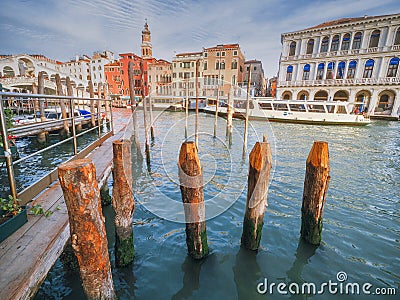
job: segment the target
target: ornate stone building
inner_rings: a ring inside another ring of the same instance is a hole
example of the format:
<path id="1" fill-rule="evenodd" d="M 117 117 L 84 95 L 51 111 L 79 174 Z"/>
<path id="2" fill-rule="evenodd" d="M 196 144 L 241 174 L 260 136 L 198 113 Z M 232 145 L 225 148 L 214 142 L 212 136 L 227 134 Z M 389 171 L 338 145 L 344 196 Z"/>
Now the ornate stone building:
<path id="1" fill-rule="evenodd" d="M 181 53 L 175 55 L 172 61 L 172 96 L 185 96 L 187 95 L 191 97 L 196 96 L 195 84 L 196 78 L 196 63 L 199 62 L 198 69 L 199 74 L 198 75 L 199 79 L 198 80 L 199 85 L 198 94 L 200 97 L 203 93 L 201 92 L 203 84 L 202 80 L 204 64 L 203 59 L 203 52 L 191 52 L 189 53 Z"/>
<path id="2" fill-rule="evenodd" d="M 282 34 L 282 49 L 277 90 L 277 99 L 335 100 L 364 102 L 364 110 L 372 116 L 395 117 L 399 116 L 400 96 L 400 73 L 399 68 L 400 46 L 400 13 L 382 16 L 367 16 L 356 18 L 346 18 L 328 22 L 306 29 Z"/>

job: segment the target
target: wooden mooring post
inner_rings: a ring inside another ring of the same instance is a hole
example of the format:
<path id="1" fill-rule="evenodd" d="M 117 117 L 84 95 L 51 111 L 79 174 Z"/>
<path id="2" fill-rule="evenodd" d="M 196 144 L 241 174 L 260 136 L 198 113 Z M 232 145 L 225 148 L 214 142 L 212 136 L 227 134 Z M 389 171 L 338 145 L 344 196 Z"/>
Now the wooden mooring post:
<path id="1" fill-rule="evenodd" d="M 105 227 L 101 209 L 100 193 L 96 177 L 96 170 L 94 165 L 90 159 L 78 159 L 61 165 L 58 169 L 58 176 L 63 192 L 68 212 L 72 245 L 78 261 L 84 291 L 88 299 L 116 299 L 111 270 L 108 251 L 108 245 Z"/>
<path id="2" fill-rule="evenodd" d="M 144 124 L 145 144 L 145 152 L 147 165 L 149 168 L 150 164 L 150 151 L 149 138 L 149 134 L 147 116 L 147 99 L 146 97 L 144 88 L 145 88 L 144 76 L 144 72 L 143 59 L 141 59 L 140 64 L 140 68 L 141 78 L 140 83 L 141 81 L 141 92 L 143 108 L 143 120 Z"/>
<path id="3" fill-rule="evenodd" d="M 250 63 L 247 81 L 247 85 L 246 102 L 245 120 L 244 129 L 243 150 L 243 158 L 245 158 L 247 152 L 247 148 L 248 130 L 249 112 L 250 100 L 250 96 L 251 76 L 251 70 L 252 66 Z"/>
<path id="4" fill-rule="evenodd" d="M 128 67 L 129 86 L 130 94 L 130 99 L 132 112 L 133 134 L 133 136 L 136 148 L 137 156 L 140 159 L 142 159 L 142 155 L 141 150 L 139 135 L 138 127 L 138 123 L 136 109 L 137 107 L 135 97 L 134 81 L 133 76 L 134 76 L 133 71 L 133 62 L 129 62 Z"/>
<path id="5" fill-rule="evenodd" d="M 91 100 L 90 99 L 90 104 L 91 122 L 91 126 L 92 128 L 96 126 L 95 115 L 96 114 L 95 107 L 94 93 L 94 89 L 93 84 L 91 80 L 89 80 L 88 84 L 89 88 L 89 92 Z M 99 118 L 99 116 L 96 117 Z"/>
<path id="6" fill-rule="evenodd" d="M 132 223 L 132 218 L 134 211 L 134 201 L 132 189 L 132 169 L 131 146 L 131 140 L 118 140 L 113 142 L 113 192 L 112 201 L 115 214 L 116 239 L 115 250 L 116 266 L 125 266 L 131 263 L 134 258 L 134 247 Z"/>
<path id="7" fill-rule="evenodd" d="M 323 211 L 326 200 L 326 194 L 328 189 L 330 178 L 330 171 L 329 156 L 328 143 L 321 141 L 315 141 L 309 154 L 306 163 L 306 170 L 302 203 L 302 214 L 301 237 L 307 242 L 314 245 L 319 245 L 321 241 L 323 215 Z"/>
<path id="8" fill-rule="evenodd" d="M 196 259 L 201 259 L 208 255 L 209 251 L 207 241 L 203 187 L 203 176 L 195 142 L 190 141 L 182 143 L 179 155 L 178 168 L 180 182 L 180 186 L 185 215 L 186 227 L 186 241 L 189 255 Z"/>
<path id="9" fill-rule="evenodd" d="M 266 205 L 266 197 L 267 197 L 270 172 L 272 165 L 272 156 L 270 144 L 265 142 L 256 142 L 249 156 L 248 190 L 247 193 L 246 207 L 243 225 L 243 230 L 241 242 L 244 247 L 250 250 L 257 250 L 259 246 L 262 234 L 262 229 L 264 221 L 264 213 Z"/>
<path id="10" fill-rule="evenodd" d="M 67 118 L 67 114 L 66 109 L 65 100 L 61 99 L 60 102 L 61 113 L 63 121 L 64 126 L 62 132 L 63 135 L 65 135 L 69 136 L 70 133 L 69 128 L 68 120 L 66 120 Z M 57 73 L 55 77 L 56 82 L 57 94 L 57 95 L 62 96 L 64 96 L 64 93 L 62 87 L 60 75 Z"/>
<path id="11" fill-rule="evenodd" d="M 227 118 L 226 137 L 228 141 L 228 145 L 231 146 L 232 144 L 232 139 L 233 121 L 233 100 L 231 104 L 231 101 L 232 97 L 231 90 L 228 95 L 227 117 Z"/>
<path id="12" fill-rule="evenodd" d="M 44 95 L 44 73 L 42 70 L 38 75 L 38 94 Z M 46 119 L 44 107 L 44 100 L 42 99 L 40 100 L 39 101 L 39 106 L 40 116 L 41 122 L 47 121 L 46 120 Z M 38 134 L 37 139 L 39 143 L 46 143 L 47 139 L 48 132 L 42 132 Z"/>

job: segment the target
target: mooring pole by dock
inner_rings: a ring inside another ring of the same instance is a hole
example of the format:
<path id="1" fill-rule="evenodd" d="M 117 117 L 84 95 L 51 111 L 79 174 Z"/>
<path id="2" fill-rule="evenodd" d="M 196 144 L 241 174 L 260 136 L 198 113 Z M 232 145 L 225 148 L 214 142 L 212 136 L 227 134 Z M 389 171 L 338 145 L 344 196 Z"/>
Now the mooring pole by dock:
<path id="1" fill-rule="evenodd" d="M 189 255 L 196 259 L 201 259 L 208 255 L 209 251 L 207 241 L 203 187 L 203 176 L 201 167 L 197 152 L 197 148 L 194 142 L 190 141 L 191 142 L 184 142 L 181 146 L 179 155 L 178 168 L 181 192 L 185 215 L 186 227 L 186 241 Z"/>
<path id="2" fill-rule="evenodd" d="M 196 86 L 195 89 L 196 99 L 196 103 L 195 122 L 195 144 L 197 148 L 199 144 L 198 141 L 198 123 L 199 109 L 198 88 L 199 80 L 198 76 L 200 60 L 196 60 L 196 73 L 195 82 Z"/>
<path id="3" fill-rule="evenodd" d="M 38 94 L 43 95 L 44 93 L 44 73 L 42 70 L 38 75 Z M 44 99 L 39 99 L 39 104 L 40 118 L 41 122 L 45 122 L 46 121 L 46 117 L 44 107 Z M 47 139 L 47 132 L 42 132 L 38 134 L 37 139 L 39 143 L 45 143 Z"/>
<path id="4" fill-rule="evenodd" d="M 84 291 L 88 299 L 116 299 L 112 276 L 108 250 L 108 245 L 105 227 L 101 209 L 100 193 L 96 177 L 96 170 L 94 165 L 90 159 L 79 159 L 62 164 L 58 169 L 58 176 L 63 192 L 68 212 L 72 245 L 79 264 L 80 272 Z"/>
<path id="5" fill-rule="evenodd" d="M 125 266 L 131 263 L 134 258 L 134 247 L 132 223 L 132 219 L 135 207 L 132 189 L 132 168 L 131 145 L 131 140 L 118 140 L 113 142 L 113 183 L 112 202 L 115 213 L 115 218 L 114 220 L 116 232 L 115 252 L 116 266 Z"/>
<path id="6" fill-rule="evenodd" d="M 232 144 L 232 139 L 233 121 L 233 105 L 234 100 L 231 93 L 231 88 L 230 91 L 228 95 L 227 117 L 227 118 L 226 137 L 228 141 L 229 146 L 233 145 Z M 231 101 L 232 99 L 233 101 Z"/>
<path id="7" fill-rule="evenodd" d="M 60 99 L 60 103 L 61 113 L 63 121 L 63 134 L 69 136 L 70 133 L 69 128 L 69 124 L 68 124 L 66 108 L 65 101 L 64 99 Z M 57 95 L 62 96 L 64 96 L 64 93 L 62 87 L 60 75 L 57 73 L 55 76 L 56 83 Z"/>
<path id="8" fill-rule="evenodd" d="M 132 114 L 133 132 L 134 141 L 136 146 L 137 157 L 141 159 L 142 157 L 140 142 L 139 138 L 138 123 L 136 110 L 137 108 L 135 97 L 134 83 L 133 74 L 133 62 L 129 62 L 128 67 L 129 86 L 130 94 L 130 98 Z"/>
<path id="9" fill-rule="evenodd" d="M 309 154 L 306 163 L 306 170 L 302 203 L 302 214 L 301 237 L 307 242 L 314 245 L 319 245 L 321 241 L 323 221 L 323 211 L 326 200 L 326 194 L 328 189 L 330 178 L 330 171 L 329 156 L 328 143 L 321 141 L 315 141 Z"/>
<path id="10" fill-rule="evenodd" d="M 271 166 L 272 168 L 272 155 L 270 145 L 269 143 L 261 142 L 256 142 L 249 156 L 248 190 L 247 193 L 246 207 L 243 225 L 243 230 L 241 242 L 244 247 L 250 250 L 258 250 L 262 234 L 262 229 L 264 222 L 264 213 L 267 201 L 266 203 Z"/>
<path id="11" fill-rule="evenodd" d="M 247 85 L 246 102 L 245 122 L 244 129 L 244 133 L 243 152 L 243 158 L 246 156 L 247 148 L 248 129 L 249 113 L 250 90 L 251 78 L 251 65 L 250 63 L 247 81 Z"/>
<path id="12" fill-rule="evenodd" d="M 90 79 L 88 83 L 89 89 L 89 97 L 91 98 L 90 103 L 91 122 L 91 126 L 92 128 L 96 126 L 95 115 L 96 114 L 95 110 L 95 106 L 94 93 L 93 83 Z M 99 118 L 99 116 L 96 117 Z"/>
<path id="13" fill-rule="evenodd" d="M 149 102 L 149 106 L 150 122 L 150 136 L 152 141 L 154 141 L 155 136 L 154 135 L 153 119 L 152 100 L 151 96 L 149 94 L 148 98 Z"/>
<path id="14" fill-rule="evenodd" d="M 147 166 L 150 166 L 150 150 L 149 139 L 148 135 L 149 135 L 148 129 L 147 114 L 147 101 L 144 88 L 145 88 L 144 79 L 144 73 L 143 58 L 140 62 L 141 82 L 141 92 L 143 108 L 143 119 L 144 123 L 145 139 L 145 151 Z"/>

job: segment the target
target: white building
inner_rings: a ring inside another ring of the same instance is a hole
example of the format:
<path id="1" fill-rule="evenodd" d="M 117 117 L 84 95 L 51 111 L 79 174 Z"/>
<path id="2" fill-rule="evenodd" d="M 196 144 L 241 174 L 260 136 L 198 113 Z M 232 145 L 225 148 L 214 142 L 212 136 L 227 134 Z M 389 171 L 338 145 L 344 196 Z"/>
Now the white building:
<path id="1" fill-rule="evenodd" d="M 148 82 L 149 94 L 153 96 L 170 96 L 172 93 L 172 64 L 165 60 L 161 59 L 148 64 Z"/>
<path id="2" fill-rule="evenodd" d="M 277 99 L 335 100 L 364 102 L 363 109 L 372 116 L 379 117 L 398 117 L 400 109 L 400 73 L 399 68 L 400 46 L 400 14 L 392 14 L 383 16 L 348 18 L 327 22 L 307 29 L 281 34 L 282 48 L 277 89 Z"/>
<path id="3" fill-rule="evenodd" d="M 196 76 L 196 62 L 199 61 L 198 70 L 199 75 L 198 84 L 198 95 L 201 95 L 202 86 L 203 66 L 203 52 L 192 52 L 186 53 L 176 54 L 172 61 L 172 96 L 196 96 L 196 88 L 195 84 Z"/>

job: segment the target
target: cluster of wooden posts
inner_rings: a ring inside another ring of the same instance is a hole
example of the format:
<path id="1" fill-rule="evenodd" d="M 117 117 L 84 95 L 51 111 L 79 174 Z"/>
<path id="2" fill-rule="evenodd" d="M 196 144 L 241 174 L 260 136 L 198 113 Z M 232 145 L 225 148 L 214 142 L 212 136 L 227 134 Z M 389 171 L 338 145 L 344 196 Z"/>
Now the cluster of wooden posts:
<path id="1" fill-rule="evenodd" d="M 88 158 L 65 163 L 59 167 L 59 178 L 68 210 L 72 247 L 78 260 L 84 290 L 88 299 L 116 299 L 115 291 L 113 286 L 105 227 L 101 209 L 100 191 L 96 179 L 96 171 L 93 163 Z M 195 142 L 187 141 L 181 145 L 178 162 L 180 186 L 186 221 L 186 242 L 189 255 L 195 259 L 203 259 L 209 252 L 207 241 L 205 207 L 203 189 L 203 176 L 197 149 Z M 132 220 L 135 207 L 132 189 L 132 169 L 131 140 L 119 140 L 113 142 L 113 177 L 114 181 L 112 202 L 115 213 L 115 225 L 116 231 L 115 256 L 116 266 L 125 266 L 133 262 L 134 250 Z M 249 157 L 248 188 L 241 243 L 243 247 L 252 250 L 258 250 L 262 233 L 272 159 L 271 148 L 265 137 L 263 142 L 257 142 L 251 151 Z M 329 180 L 329 164 L 328 143 L 315 141 L 306 162 L 306 171 L 303 195 L 301 237 L 307 242 L 317 245 L 321 243 L 322 217 Z"/>

